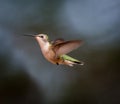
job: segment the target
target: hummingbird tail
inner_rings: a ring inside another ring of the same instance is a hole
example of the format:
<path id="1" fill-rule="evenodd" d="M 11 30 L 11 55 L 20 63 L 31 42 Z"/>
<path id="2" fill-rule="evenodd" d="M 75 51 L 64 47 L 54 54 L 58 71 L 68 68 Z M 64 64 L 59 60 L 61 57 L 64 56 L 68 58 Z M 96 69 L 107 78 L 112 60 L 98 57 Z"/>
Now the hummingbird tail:
<path id="1" fill-rule="evenodd" d="M 62 54 L 61 59 L 62 57 L 66 65 L 72 66 L 75 65 L 84 65 L 84 62 L 78 60 L 71 57 L 67 55 L 63 55 Z"/>
<path id="2" fill-rule="evenodd" d="M 80 65 L 84 65 L 84 62 L 80 61 L 73 61 L 74 63 Z"/>
<path id="3" fill-rule="evenodd" d="M 84 65 L 84 63 L 80 61 L 73 61 L 65 60 L 65 64 L 69 66 L 80 65 Z"/>

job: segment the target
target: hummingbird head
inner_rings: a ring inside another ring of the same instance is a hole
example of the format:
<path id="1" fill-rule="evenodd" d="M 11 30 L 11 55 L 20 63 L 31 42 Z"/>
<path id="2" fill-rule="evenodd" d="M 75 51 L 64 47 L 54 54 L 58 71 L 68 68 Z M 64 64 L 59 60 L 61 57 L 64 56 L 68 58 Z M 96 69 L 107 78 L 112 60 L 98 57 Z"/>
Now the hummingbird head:
<path id="1" fill-rule="evenodd" d="M 45 34 L 40 34 L 36 35 L 23 35 L 25 36 L 29 36 L 33 37 L 37 40 L 41 47 L 45 47 L 43 46 L 48 45 L 49 47 L 49 43 L 48 36 Z"/>
<path id="2" fill-rule="evenodd" d="M 48 41 L 48 36 L 45 34 L 39 34 L 34 37 L 37 37 L 44 41 Z"/>
<path id="3" fill-rule="evenodd" d="M 37 34 L 39 35 L 35 35 L 35 38 L 39 44 L 41 48 L 41 49 L 43 52 L 44 54 L 44 51 L 48 50 L 50 45 L 48 38 L 49 37 L 45 34 Z"/>
<path id="4" fill-rule="evenodd" d="M 38 40 L 45 42 L 48 41 L 48 36 L 45 34 L 32 35 L 28 35 L 26 34 L 23 36 L 27 36 L 34 37 Z"/>
<path id="5" fill-rule="evenodd" d="M 45 34 L 37 34 L 39 35 L 35 35 L 36 40 L 42 44 L 45 43 L 50 42 L 48 40 L 48 36 Z"/>

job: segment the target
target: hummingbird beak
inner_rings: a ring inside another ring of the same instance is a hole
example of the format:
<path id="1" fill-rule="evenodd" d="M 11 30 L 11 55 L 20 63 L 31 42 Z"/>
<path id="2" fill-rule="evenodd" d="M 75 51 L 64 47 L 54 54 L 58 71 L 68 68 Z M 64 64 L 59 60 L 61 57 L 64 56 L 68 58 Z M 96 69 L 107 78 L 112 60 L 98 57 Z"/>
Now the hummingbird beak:
<path id="1" fill-rule="evenodd" d="M 22 36 L 24 36 L 35 37 L 37 36 L 35 35 L 30 35 L 26 34 Z"/>

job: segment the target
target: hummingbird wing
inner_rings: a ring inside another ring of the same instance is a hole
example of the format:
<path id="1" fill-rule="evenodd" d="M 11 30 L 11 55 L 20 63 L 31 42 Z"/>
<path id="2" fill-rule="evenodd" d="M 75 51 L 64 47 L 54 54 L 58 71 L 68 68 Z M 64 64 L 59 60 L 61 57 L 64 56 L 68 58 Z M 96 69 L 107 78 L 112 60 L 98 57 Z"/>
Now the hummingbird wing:
<path id="1" fill-rule="evenodd" d="M 51 43 L 52 45 L 56 45 L 60 43 L 64 42 L 64 39 L 60 38 L 58 39 L 57 39 L 53 41 L 51 41 Z"/>
<path id="2" fill-rule="evenodd" d="M 59 43 L 55 45 L 53 45 L 53 49 L 58 56 L 61 55 L 66 54 L 76 49 L 81 45 L 82 41 L 83 40 L 72 40 L 70 41 L 64 41 Z"/>

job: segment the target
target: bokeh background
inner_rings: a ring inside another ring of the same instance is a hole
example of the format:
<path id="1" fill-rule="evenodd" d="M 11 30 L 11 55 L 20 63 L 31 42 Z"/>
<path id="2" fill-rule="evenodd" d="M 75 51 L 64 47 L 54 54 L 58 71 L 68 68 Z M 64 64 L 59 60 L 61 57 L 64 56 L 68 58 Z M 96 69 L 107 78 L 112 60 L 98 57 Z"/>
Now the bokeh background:
<path id="1" fill-rule="evenodd" d="M 118 0 L 0 0 L 0 104 L 120 104 L 120 1 Z M 60 66 L 54 65 L 45 60 L 41 53 L 40 49 L 35 39 L 28 37 L 24 37 L 23 34 L 36 34 L 41 33 L 49 34 L 48 35 L 51 41 L 57 38 L 64 38 L 65 40 L 76 39 L 82 39 L 85 43 L 78 49 L 69 54 L 70 55 L 85 62 L 85 66 L 74 66 L 76 67 Z"/>

